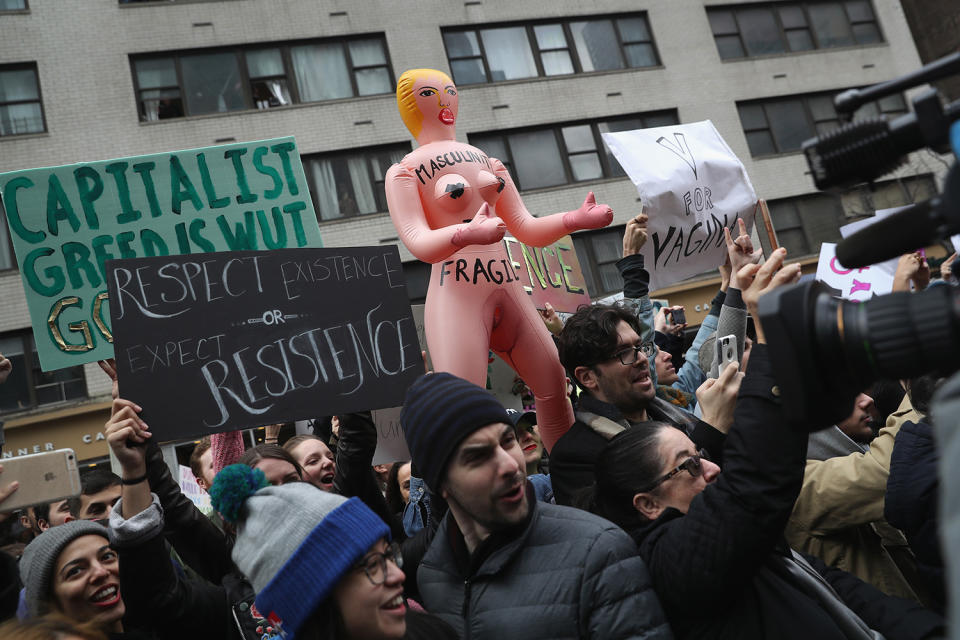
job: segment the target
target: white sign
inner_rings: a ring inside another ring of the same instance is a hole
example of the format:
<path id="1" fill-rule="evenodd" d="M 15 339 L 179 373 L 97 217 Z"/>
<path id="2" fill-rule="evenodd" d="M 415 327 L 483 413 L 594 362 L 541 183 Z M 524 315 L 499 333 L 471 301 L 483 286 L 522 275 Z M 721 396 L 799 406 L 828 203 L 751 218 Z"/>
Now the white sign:
<path id="1" fill-rule="evenodd" d="M 710 120 L 688 124 L 603 134 L 605 142 L 638 189 L 645 211 L 649 216 L 647 241 L 642 250 L 646 267 L 651 275 L 650 290 L 656 290 L 719 266 L 726 257 L 723 227 L 730 228 L 736 236 L 736 220 L 739 215 L 752 228 L 756 194 L 742 164 L 716 130 Z"/>
<path id="2" fill-rule="evenodd" d="M 844 299 L 859 301 L 867 300 L 876 295 L 883 295 L 892 292 L 893 274 L 880 268 L 876 265 L 857 269 L 848 269 L 842 266 L 836 258 L 836 243 L 822 243 L 816 279 L 840 291 Z"/>
<path id="3" fill-rule="evenodd" d="M 410 460 L 411 458 L 400 423 L 401 406 L 385 409 L 371 411 L 372 417 L 377 429 L 377 446 L 372 461 L 373 465 Z"/>
<path id="4" fill-rule="evenodd" d="M 209 495 L 197 484 L 196 479 L 190 467 L 179 464 L 179 484 L 184 495 L 192 501 L 203 513 L 208 514 L 213 510 Z"/>

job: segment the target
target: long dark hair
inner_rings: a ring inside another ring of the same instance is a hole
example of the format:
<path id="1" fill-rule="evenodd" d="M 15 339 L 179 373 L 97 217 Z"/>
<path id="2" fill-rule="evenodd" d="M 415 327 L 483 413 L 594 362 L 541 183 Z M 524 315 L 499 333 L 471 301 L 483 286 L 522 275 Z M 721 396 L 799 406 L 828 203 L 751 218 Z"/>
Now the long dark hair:
<path id="1" fill-rule="evenodd" d="M 633 506 L 633 496 L 646 490 L 661 475 L 663 467 L 659 449 L 663 430 L 675 428 L 668 423 L 651 421 L 638 424 L 618 434 L 608 442 L 597 461 L 595 467 L 596 484 L 589 510 L 629 531 L 650 521 Z"/>
<path id="2" fill-rule="evenodd" d="M 256 467 L 259 461 L 263 459 L 278 459 L 292 464 L 301 480 L 303 479 L 303 472 L 302 468 L 293 456 L 283 448 L 274 444 L 261 444 L 245 451 L 238 460 L 237 462 L 252 468 Z"/>
<path id="3" fill-rule="evenodd" d="M 402 512 L 406 506 L 406 502 L 403 497 L 398 476 L 400 468 L 405 464 L 409 464 L 409 461 L 399 461 L 393 463 L 389 472 L 386 485 L 386 502 L 392 514 L 398 514 Z"/>

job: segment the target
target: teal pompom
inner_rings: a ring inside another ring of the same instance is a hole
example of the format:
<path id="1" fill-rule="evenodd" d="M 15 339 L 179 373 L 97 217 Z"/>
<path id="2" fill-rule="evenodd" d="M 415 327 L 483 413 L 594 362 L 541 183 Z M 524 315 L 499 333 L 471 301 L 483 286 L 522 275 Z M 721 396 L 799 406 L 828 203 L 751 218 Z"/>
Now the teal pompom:
<path id="1" fill-rule="evenodd" d="M 241 510 L 246 500 L 260 489 L 270 486 L 263 472 L 258 469 L 254 469 L 242 464 L 234 464 L 226 467 L 217 474 L 209 492 L 213 506 L 225 520 L 231 523 L 236 523 L 240 516 Z"/>

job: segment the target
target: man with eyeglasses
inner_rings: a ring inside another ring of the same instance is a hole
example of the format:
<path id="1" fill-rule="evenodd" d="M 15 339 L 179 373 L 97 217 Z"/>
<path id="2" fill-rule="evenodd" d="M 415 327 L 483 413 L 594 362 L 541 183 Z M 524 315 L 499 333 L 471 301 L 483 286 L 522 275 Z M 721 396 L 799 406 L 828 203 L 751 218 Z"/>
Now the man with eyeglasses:
<path id="1" fill-rule="evenodd" d="M 621 431 L 648 420 L 667 422 L 685 432 L 699 448 L 707 450 L 715 460 L 719 460 L 726 431 L 731 424 L 738 386 L 733 369 L 704 388 L 698 395 L 703 415 L 700 419 L 656 396 L 656 383 L 650 366 L 656 348 L 652 342 L 644 342 L 636 315 L 619 305 L 593 305 L 581 309 L 568 319 L 559 338 L 560 359 L 570 376 L 582 389 L 574 425 L 555 445 L 551 453 L 551 479 L 557 504 L 579 504 L 578 495 L 587 495 L 595 482 L 594 465 L 607 441 Z"/>

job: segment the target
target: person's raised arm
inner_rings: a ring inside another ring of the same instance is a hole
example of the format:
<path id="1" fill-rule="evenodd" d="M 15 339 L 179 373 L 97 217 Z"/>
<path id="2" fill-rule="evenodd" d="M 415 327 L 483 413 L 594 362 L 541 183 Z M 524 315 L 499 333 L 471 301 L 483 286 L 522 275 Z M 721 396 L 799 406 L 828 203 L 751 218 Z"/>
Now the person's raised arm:
<path id="1" fill-rule="evenodd" d="M 440 262 L 467 245 L 485 245 L 499 242 L 505 234 L 506 226 L 502 220 L 497 217 L 486 203 L 482 205 L 469 223 L 460 223 L 435 229 L 431 228 L 422 205 L 416 177 L 413 172 L 400 164 L 394 164 L 387 172 L 385 179 L 385 189 L 389 213 L 401 241 L 414 256 L 423 262 L 432 263 Z"/>
<path id="2" fill-rule="evenodd" d="M 179 485 L 173 477 L 163 458 L 160 448 L 152 438 L 147 438 L 144 445 L 147 480 L 150 491 L 157 495 L 163 514 L 164 536 L 174 547 L 181 558 L 195 571 L 211 582 L 218 583 L 224 575 L 233 569 L 229 546 L 223 533 L 182 492 Z M 112 420 L 121 409 L 128 408 L 138 415 L 141 409 L 133 403 L 119 398 L 119 383 L 115 363 L 112 359 L 98 362 L 113 384 Z"/>
<path id="3" fill-rule="evenodd" d="M 742 285 L 738 278 L 744 266 L 757 263 L 762 253 L 761 249 L 754 250 L 751 238 L 742 219 L 738 219 L 738 235 L 734 240 L 728 228 L 723 228 L 729 266 L 729 283 L 717 323 L 717 338 L 733 335 L 737 338 L 738 362 L 742 361 L 746 335 L 747 313 L 742 297 Z M 716 358 L 710 365 L 710 377 L 714 378 L 720 375 Z"/>
<path id="4" fill-rule="evenodd" d="M 631 309 L 639 320 L 642 332 L 640 336 L 644 342 L 653 342 L 655 333 L 653 308 L 649 295 L 650 275 L 644 267 L 644 260 L 641 250 L 647 240 L 648 234 L 647 228 L 648 216 L 644 212 L 629 220 L 625 227 L 622 244 L 622 258 L 616 264 L 624 283 L 623 293 L 625 306 Z M 650 367 L 650 373 L 656 385 L 655 367 Z"/>
<path id="5" fill-rule="evenodd" d="M 940 266 L 940 278 L 949 283 L 956 282 L 952 272 L 952 264 L 957 260 L 958 253 L 954 252 L 943 261 Z"/>
<path id="6" fill-rule="evenodd" d="M 911 291 L 911 283 L 915 282 L 921 267 L 921 256 L 917 253 L 908 253 L 903 255 L 899 258 L 893 281 L 892 292 Z"/>
<path id="7" fill-rule="evenodd" d="M 533 246 L 546 246 L 568 234 L 579 230 L 596 229 L 609 225 L 613 219 L 612 209 L 606 204 L 597 204 L 593 192 L 588 193 L 582 205 L 576 210 L 538 217 L 533 216 L 526 208 L 509 173 L 501 161 L 490 157 L 491 164 L 497 176 L 503 181 L 504 188 L 496 204 L 496 213 L 506 224 L 507 228 L 520 242 Z"/>
<path id="8" fill-rule="evenodd" d="M 667 522 L 642 542 L 641 548 L 662 599 L 673 607 L 695 607 L 702 612 L 722 611 L 754 576 L 783 536 L 783 531 L 802 481 L 808 434 L 792 430 L 785 423 L 771 363 L 761 328 L 758 322 L 758 343 L 747 375 L 743 378 L 734 415 L 734 424 L 726 440 L 723 468 L 716 481 L 694 498 L 685 516 Z M 742 273 L 749 284 L 743 293 L 747 303 L 755 309 L 757 299 L 775 288 L 798 280 L 799 268 L 794 265 L 781 270 L 785 250 L 777 250 L 763 266 L 749 265 Z M 673 576 L 694 574 L 699 579 L 676 581 Z"/>
<path id="9" fill-rule="evenodd" d="M 121 493 L 123 516 L 127 521 L 150 507 L 152 500 L 148 481 L 146 459 L 146 443 L 152 436 L 147 425 L 138 415 L 142 408 L 128 400 L 118 398 L 113 401 L 113 412 L 105 427 L 105 433 L 108 444 L 122 467 L 122 485 Z"/>

